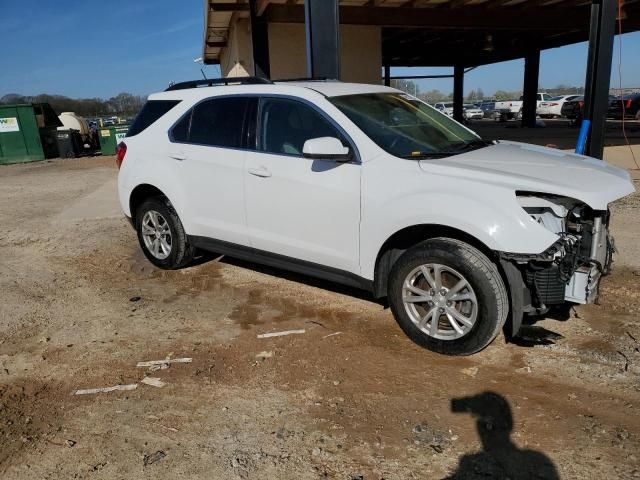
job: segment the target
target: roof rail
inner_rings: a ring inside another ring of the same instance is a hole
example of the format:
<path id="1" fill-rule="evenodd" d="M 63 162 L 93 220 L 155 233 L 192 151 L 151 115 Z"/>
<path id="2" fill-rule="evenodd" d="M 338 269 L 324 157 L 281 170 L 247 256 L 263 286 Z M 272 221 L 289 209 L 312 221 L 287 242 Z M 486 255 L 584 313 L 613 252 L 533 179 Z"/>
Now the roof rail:
<path id="1" fill-rule="evenodd" d="M 209 79 L 203 79 L 181 82 L 170 85 L 165 91 L 170 91 L 195 88 L 206 86 L 230 85 L 234 84 L 243 85 L 266 84 L 273 84 L 270 80 L 258 77 L 250 76 L 245 77 L 232 77 Z"/>
<path id="2" fill-rule="evenodd" d="M 274 82 L 292 82 L 313 81 L 338 81 L 338 80 L 334 78 L 322 77 L 300 77 L 298 78 L 293 78 L 275 79 L 271 81 Z"/>

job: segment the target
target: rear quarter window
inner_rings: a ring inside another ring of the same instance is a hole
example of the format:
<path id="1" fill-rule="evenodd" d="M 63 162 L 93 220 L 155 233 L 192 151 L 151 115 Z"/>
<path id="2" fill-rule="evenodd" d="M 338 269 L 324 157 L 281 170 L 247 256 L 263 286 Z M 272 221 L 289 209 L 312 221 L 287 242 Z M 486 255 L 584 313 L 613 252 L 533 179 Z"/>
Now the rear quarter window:
<path id="1" fill-rule="evenodd" d="M 243 134 L 245 130 L 245 118 L 250 102 L 255 100 L 245 97 L 215 97 L 199 103 L 177 122 L 171 130 L 170 137 L 172 141 L 207 146 L 226 148 L 244 148 Z"/>
<path id="2" fill-rule="evenodd" d="M 131 137 L 140 133 L 154 123 L 179 103 L 179 100 L 149 100 L 143 107 L 128 130 L 126 137 Z"/>

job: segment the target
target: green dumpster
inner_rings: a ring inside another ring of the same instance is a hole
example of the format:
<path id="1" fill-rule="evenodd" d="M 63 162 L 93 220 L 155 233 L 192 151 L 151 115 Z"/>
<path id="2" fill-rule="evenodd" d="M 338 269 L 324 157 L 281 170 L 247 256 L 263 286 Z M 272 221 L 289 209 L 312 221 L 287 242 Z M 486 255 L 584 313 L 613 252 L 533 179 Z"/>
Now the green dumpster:
<path id="1" fill-rule="evenodd" d="M 0 163 L 6 163 L 25 162 L 41 160 L 45 158 L 41 143 L 39 130 L 32 105 L 13 105 L 0 107 Z"/>
<path id="2" fill-rule="evenodd" d="M 114 155 L 116 151 L 116 146 L 124 139 L 129 128 L 129 125 L 115 125 L 117 126 L 103 127 L 99 129 L 99 137 L 102 155 Z"/>
<path id="3" fill-rule="evenodd" d="M 63 125 L 49 104 L 43 103 L 41 104 L 28 104 L 0 105 L 0 164 L 36 161 L 59 156 L 55 141 L 55 132 L 56 128 Z"/>

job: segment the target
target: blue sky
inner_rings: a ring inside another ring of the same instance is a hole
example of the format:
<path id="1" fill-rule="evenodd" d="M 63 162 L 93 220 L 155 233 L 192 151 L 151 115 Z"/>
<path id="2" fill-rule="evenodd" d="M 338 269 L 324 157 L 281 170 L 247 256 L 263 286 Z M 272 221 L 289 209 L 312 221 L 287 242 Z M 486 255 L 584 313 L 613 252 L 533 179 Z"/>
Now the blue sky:
<path id="1" fill-rule="evenodd" d="M 145 95 L 165 88 L 169 82 L 201 77 L 200 67 L 192 61 L 201 55 L 204 1 L 197 0 L 0 0 L 0 29 L 5 43 L 0 51 L 0 96 L 9 93 L 33 94 L 44 93 L 62 94 L 73 97 L 109 97 L 124 91 Z M 559 84 L 583 85 L 587 50 L 585 44 L 580 44 L 542 52 L 540 85 L 551 88 Z M 481 87 L 487 95 L 499 90 L 519 90 L 522 84 L 523 60 L 519 60 L 477 68 L 466 76 L 465 91 Z M 640 49 L 640 32 L 623 36 L 623 85 L 630 87 L 640 86 L 640 64 L 637 60 L 637 53 Z M 421 90 L 437 88 L 445 92 L 452 91 L 452 82 L 448 80 L 420 81 Z M 448 69 L 393 69 L 392 75 L 450 72 Z M 618 86 L 616 45 L 612 86 Z M 206 66 L 207 76 L 217 76 L 218 66 Z"/>

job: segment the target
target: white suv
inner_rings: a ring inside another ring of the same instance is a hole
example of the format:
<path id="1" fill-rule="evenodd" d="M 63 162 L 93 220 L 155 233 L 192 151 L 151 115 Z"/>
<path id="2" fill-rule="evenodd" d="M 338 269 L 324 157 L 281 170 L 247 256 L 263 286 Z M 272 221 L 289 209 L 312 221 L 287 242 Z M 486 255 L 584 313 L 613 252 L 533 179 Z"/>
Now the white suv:
<path id="1" fill-rule="evenodd" d="M 608 203 L 635 190 L 627 172 L 602 161 L 553 149 L 505 141 L 487 141 L 416 98 L 386 86 L 321 81 L 271 82 L 255 78 L 186 82 L 150 96 L 118 151 L 120 205 L 135 227 L 144 254 L 156 266 L 170 270 L 187 266 L 197 250 L 213 251 L 366 289 L 376 298 L 386 297 L 396 320 L 409 337 L 425 348 L 447 354 L 471 354 L 487 346 L 504 326 L 507 337 L 516 335 L 525 315 L 541 315 L 554 305 L 595 302 L 601 276 L 609 271 L 613 246 L 608 231 Z"/>

